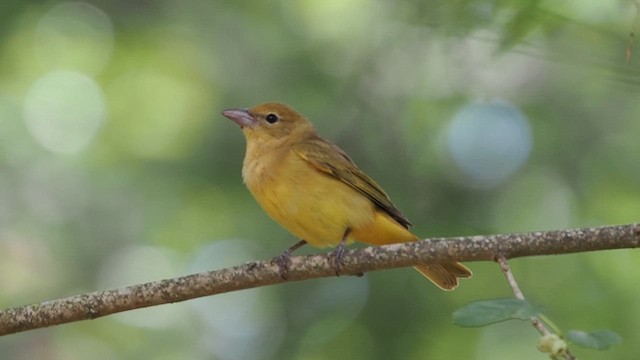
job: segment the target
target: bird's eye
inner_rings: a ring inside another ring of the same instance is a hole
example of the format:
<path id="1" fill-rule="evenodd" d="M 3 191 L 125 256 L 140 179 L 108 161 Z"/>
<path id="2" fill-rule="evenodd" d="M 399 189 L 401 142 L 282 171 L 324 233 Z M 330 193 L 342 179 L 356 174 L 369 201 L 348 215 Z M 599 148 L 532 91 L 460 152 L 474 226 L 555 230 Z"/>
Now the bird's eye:
<path id="1" fill-rule="evenodd" d="M 275 114 L 271 113 L 266 116 L 266 120 L 267 122 L 272 124 L 278 121 L 278 116 Z"/>

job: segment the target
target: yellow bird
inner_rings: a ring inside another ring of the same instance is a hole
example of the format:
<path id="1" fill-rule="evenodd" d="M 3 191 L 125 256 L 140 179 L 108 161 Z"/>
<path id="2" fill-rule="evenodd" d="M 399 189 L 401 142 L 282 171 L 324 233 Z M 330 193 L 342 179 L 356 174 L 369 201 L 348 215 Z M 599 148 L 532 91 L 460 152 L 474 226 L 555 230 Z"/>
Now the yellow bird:
<path id="1" fill-rule="evenodd" d="M 408 230 L 411 223 L 394 205 L 383 189 L 360 169 L 342 149 L 318 135 L 313 125 L 303 116 L 285 104 L 277 103 L 265 103 L 249 109 L 226 109 L 222 114 L 238 124 L 246 137 L 247 145 L 242 171 L 244 181 L 251 193 L 267 214 L 301 241 L 289 249 L 286 254 L 307 243 L 315 247 L 338 246 L 341 252 L 343 245 L 354 240 L 373 245 L 418 241 L 418 237 Z M 416 269 L 443 290 L 453 290 L 458 284 L 458 278 L 469 278 L 472 274 L 468 268 L 457 262 L 416 265 Z"/>

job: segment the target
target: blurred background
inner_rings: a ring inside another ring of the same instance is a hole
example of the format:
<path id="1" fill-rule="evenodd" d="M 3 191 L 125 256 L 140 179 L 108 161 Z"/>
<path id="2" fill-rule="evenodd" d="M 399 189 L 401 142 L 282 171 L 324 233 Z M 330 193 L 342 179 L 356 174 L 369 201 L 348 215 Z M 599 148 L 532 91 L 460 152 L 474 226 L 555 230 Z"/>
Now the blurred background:
<path id="1" fill-rule="evenodd" d="M 637 1 L 438 1 L 308 0 L 252 2 L 232 1 L 111 1 L 77 2 L 4 0 L 0 6 L 0 309 L 93 291 L 193 273 L 273 257 L 297 241 L 266 216 L 243 186 L 240 171 L 246 142 L 237 126 L 219 114 L 221 110 L 276 100 L 290 104 L 311 119 L 323 135 L 343 147 L 366 172 L 378 181 L 415 225 L 414 232 L 425 237 L 515 232 L 630 223 L 640 220 L 640 52 L 628 34 L 639 31 Z M 471 301 L 512 295 L 495 263 L 469 263 L 476 276 L 451 294 L 438 290 L 410 268 L 371 273 L 361 278 L 341 277 L 255 289 L 1 337 L 0 352 L 3 359 L 421 359 L 546 359 L 535 347 L 538 335 L 528 323 L 513 321 L 475 330 L 453 326 L 451 312 Z M 623 336 L 623 343 L 606 353 L 573 348 L 580 359 L 629 359 L 640 353 L 639 252 L 624 250 L 513 260 L 513 269 L 528 300 L 546 307 L 546 312 L 563 330 L 608 328 Z M 299 253 L 325 251 L 308 248 Z"/>

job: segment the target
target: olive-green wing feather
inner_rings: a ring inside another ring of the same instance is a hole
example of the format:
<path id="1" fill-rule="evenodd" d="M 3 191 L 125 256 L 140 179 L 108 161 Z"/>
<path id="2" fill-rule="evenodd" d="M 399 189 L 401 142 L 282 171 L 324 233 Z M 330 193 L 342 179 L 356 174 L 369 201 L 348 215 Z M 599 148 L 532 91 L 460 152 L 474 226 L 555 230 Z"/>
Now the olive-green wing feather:
<path id="1" fill-rule="evenodd" d="M 315 136 L 293 146 L 293 151 L 318 170 L 333 176 L 358 191 L 364 195 L 380 208 L 386 212 L 399 223 L 407 228 L 412 225 L 404 215 L 394 206 L 389 197 L 379 185 L 362 171 L 355 164 L 351 159 L 342 149 L 318 136 Z"/>

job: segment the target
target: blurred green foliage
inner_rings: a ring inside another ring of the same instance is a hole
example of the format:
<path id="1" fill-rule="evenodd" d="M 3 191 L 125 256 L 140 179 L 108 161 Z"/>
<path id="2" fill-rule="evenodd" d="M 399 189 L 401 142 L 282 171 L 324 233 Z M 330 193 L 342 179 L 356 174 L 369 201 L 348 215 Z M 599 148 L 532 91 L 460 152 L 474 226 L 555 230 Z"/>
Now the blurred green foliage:
<path id="1" fill-rule="evenodd" d="M 634 46 L 630 64 L 624 65 L 628 36 L 637 20 L 634 2 L 522 1 L 434 1 L 310 0 L 249 2 L 227 1 L 114 1 L 76 2 L 4 0 L 0 8 L 0 307 L 4 308 L 95 290 L 169 277 L 275 256 L 296 240 L 268 219 L 243 187 L 240 174 L 245 142 L 236 125 L 219 115 L 221 110 L 275 100 L 288 103 L 312 119 L 321 133 L 344 148 L 367 173 L 380 182 L 424 237 L 537 230 L 635 222 L 640 214 L 639 55 Z M 470 264 L 476 275 L 453 293 L 443 293 L 409 269 L 373 273 L 359 279 L 335 278 L 229 294 L 0 338 L 2 359 L 391 359 L 544 359 L 536 349 L 537 333 L 522 322 L 508 322 L 479 330 L 453 326 L 452 311 L 473 300 L 511 296 L 496 264 Z M 638 252 L 615 251 L 517 260 L 511 263 L 526 295 L 564 329 L 614 329 L 624 341 L 604 355 L 623 360 L 640 353 Z M 510 162 L 509 151 L 525 151 L 524 163 L 513 162 L 503 175 L 484 183 L 452 156 L 451 123 L 463 109 L 484 104 L 505 104 L 523 114 L 532 141 L 530 151 L 516 143 L 504 148 L 487 146 L 511 139 L 509 131 L 484 131 L 466 151 L 482 155 L 484 175 L 492 175 L 491 164 Z M 580 359 L 599 358 L 602 354 L 574 348 Z"/>

